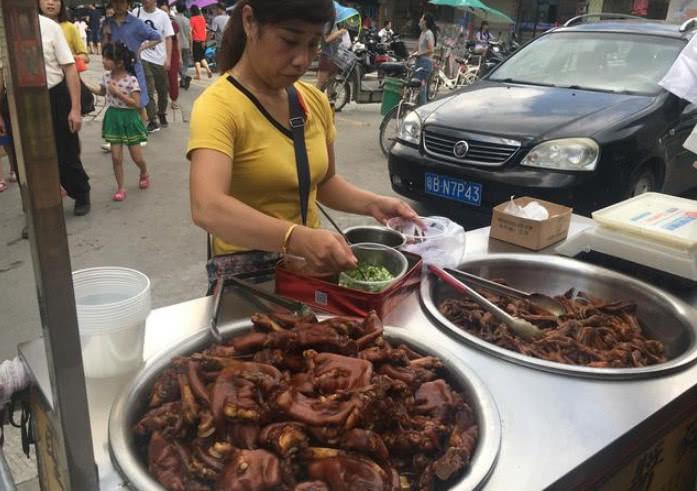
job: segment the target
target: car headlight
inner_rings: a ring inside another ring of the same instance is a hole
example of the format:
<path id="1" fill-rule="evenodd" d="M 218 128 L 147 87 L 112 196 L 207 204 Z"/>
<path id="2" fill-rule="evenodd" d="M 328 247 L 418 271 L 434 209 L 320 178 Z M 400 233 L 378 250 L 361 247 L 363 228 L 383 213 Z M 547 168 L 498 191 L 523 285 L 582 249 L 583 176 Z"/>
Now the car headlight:
<path id="1" fill-rule="evenodd" d="M 591 139 L 585 138 L 570 138 L 568 139 L 561 139 L 544 142 L 533 148 L 525 157 L 522 161 L 520 165 L 542 168 L 561 170 L 580 171 L 593 171 L 595 168 L 599 159 L 599 147 L 597 143 Z"/>
<path id="2" fill-rule="evenodd" d="M 417 145 L 420 143 L 420 136 L 422 124 L 420 116 L 418 115 L 416 111 L 410 111 L 405 117 L 400 127 L 399 134 L 399 139 L 405 142 Z"/>

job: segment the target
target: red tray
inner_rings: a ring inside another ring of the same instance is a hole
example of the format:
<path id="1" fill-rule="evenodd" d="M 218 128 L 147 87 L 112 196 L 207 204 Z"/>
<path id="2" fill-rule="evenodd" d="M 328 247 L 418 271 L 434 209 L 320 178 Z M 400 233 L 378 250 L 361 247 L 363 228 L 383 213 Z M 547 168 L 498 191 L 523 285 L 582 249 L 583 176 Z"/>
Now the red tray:
<path id="1" fill-rule="evenodd" d="M 410 264 L 406 274 L 399 280 L 383 291 L 378 293 L 372 293 L 341 287 L 336 283 L 286 270 L 281 263 L 275 269 L 275 292 L 280 295 L 300 301 L 316 309 L 326 311 L 334 314 L 365 317 L 373 309 L 381 319 L 388 314 L 420 284 L 422 268 L 422 260 L 420 256 L 407 252 L 403 252 Z"/>

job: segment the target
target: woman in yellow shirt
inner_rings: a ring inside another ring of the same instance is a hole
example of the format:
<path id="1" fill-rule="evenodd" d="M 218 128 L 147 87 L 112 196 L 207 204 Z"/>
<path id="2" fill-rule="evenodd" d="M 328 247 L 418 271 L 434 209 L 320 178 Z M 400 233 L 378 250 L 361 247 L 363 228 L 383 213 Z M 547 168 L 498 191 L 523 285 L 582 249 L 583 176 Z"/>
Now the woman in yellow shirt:
<path id="1" fill-rule="evenodd" d="M 224 35 L 219 54 L 220 77 L 194 103 L 187 154 L 191 162 L 190 173 L 191 208 L 194 222 L 214 236 L 213 254 L 233 259 L 222 267 L 224 273 L 240 273 L 271 266 L 281 251 L 305 258 L 310 268 L 321 271 L 336 271 L 356 266 L 357 261 L 340 234 L 321 229 L 316 200 L 336 210 L 371 216 L 382 222 L 394 216 L 417 220 L 414 209 L 399 199 L 380 196 L 358 188 L 337 175 L 334 152 L 335 131 L 332 112 L 326 97 L 313 86 L 299 81 L 317 54 L 319 42 L 327 27 L 333 24 L 335 13 L 332 0 L 238 0 Z M 289 90 L 294 87 L 305 116 L 304 138 L 309 162 L 310 185 L 306 225 L 302 225 L 296 157 L 290 123 Z M 220 264 L 209 265 L 210 281 L 215 282 L 213 267 L 221 274 Z"/>
<path id="2" fill-rule="evenodd" d="M 89 63 L 89 58 L 86 46 L 81 37 L 78 29 L 69 19 L 65 5 L 62 0 L 39 0 L 39 6 L 41 14 L 60 24 L 65 37 L 72 53 L 76 59 L 80 58 L 85 64 Z"/>

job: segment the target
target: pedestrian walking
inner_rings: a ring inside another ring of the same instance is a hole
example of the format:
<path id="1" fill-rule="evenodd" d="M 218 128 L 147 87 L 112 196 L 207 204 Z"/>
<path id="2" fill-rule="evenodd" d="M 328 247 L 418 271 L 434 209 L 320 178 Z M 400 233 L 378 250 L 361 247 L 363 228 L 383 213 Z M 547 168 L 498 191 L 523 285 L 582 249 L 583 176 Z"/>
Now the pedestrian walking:
<path id="1" fill-rule="evenodd" d="M 191 8 L 191 15 L 190 22 L 192 37 L 192 47 L 195 70 L 195 79 L 200 81 L 200 72 L 202 67 L 206 70 L 208 78 L 212 78 L 212 73 L 205 57 L 205 53 L 207 36 L 207 26 L 206 21 L 198 6 L 194 5 Z"/>
<path id="2" fill-rule="evenodd" d="M 89 14 L 89 37 L 88 35 L 89 49 L 91 54 L 100 54 L 101 52 L 101 14 L 94 3 L 88 6 Z"/>
<path id="3" fill-rule="evenodd" d="M 79 21 L 74 22 L 70 22 L 66 6 L 62 0 L 39 0 L 39 13 L 58 23 L 62 30 L 69 47 L 76 60 L 80 59 L 82 63 L 89 63 L 89 59 L 87 47 L 83 40 L 79 25 Z"/>
<path id="4" fill-rule="evenodd" d="M 157 0 L 143 0 L 142 6 L 135 9 L 132 13 L 135 17 L 141 19 L 154 30 L 159 33 L 164 42 L 141 51 L 140 56 L 145 74 L 148 90 L 150 97 L 146 109 L 149 122 L 147 127 L 149 132 L 156 132 L 168 126 L 166 115 L 168 107 L 168 73 L 171 63 L 172 41 L 174 34 L 170 17 L 157 7 Z M 157 102 L 155 99 L 156 92 Z"/>
<path id="5" fill-rule="evenodd" d="M 17 182 L 17 164 L 14 152 L 14 148 L 12 142 L 12 135 L 9 112 L 8 101 L 5 83 L 6 72 L 4 68 L 3 53 L 0 49 L 0 151 L 4 151 L 8 158 L 10 165 L 10 172 L 7 181 L 11 183 Z M 0 179 L 5 185 L 0 187 L 4 187 L 6 190 L 7 184 L 1 174 Z"/>
<path id="6" fill-rule="evenodd" d="M 421 32 L 417 45 L 417 51 L 410 55 L 416 58 L 416 67 L 415 78 L 421 80 L 422 85 L 419 94 L 418 100 L 419 106 L 427 103 L 428 81 L 433 70 L 433 54 L 437 39 L 436 35 L 437 27 L 431 14 L 424 14 L 419 21 L 419 25 Z"/>
<path id="7" fill-rule="evenodd" d="M 39 18 L 45 68 L 51 108 L 51 115 L 61 184 L 69 197 L 75 200 L 74 211 L 75 216 L 86 215 L 90 210 L 90 191 L 89 178 L 83 166 L 80 156 L 80 148 L 79 131 L 81 127 L 80 81 L 73 56 L 60 26 L 55 22 L 40 14 Z M 40 0 L 46 2 L 52 0 Z"/>
<path id="8" fill-rule="evenodd" d="M 179 27 L 178 42 L 181 55 L 181 60 L 179 73 L 180 75 L 180 87 L 188 90 L 192 78 L 188 74 L 188 68 L 193 65 L 192 54 L 192 38 L 190 22 L 184 13 L 186 10 L 186 5 L 183 1 L 179 1 L 176 5 L 176 10 L 175 21 Z"/>
<path id="9" fill-rule="evenodd" d="M 218 3 L 215 7 L 216 16 L 213 19 L 211 23 L 211 30 L 214 34 L 215 45 L 216 47 L 216 52 L 220 51 L 223 34 L 230 18 L 226 11 L 225 5 L 222 3 Z"/>
<path id="10" fill-rule="evenodd" d="M 169 4 L 169 0 L 158 0 L 158 7 L 167 14 L 170 19 L 174 33 L 172 40 L 172 47 L 170 61 L 170 66 L 168 72 L 168 87 L 171 104 L 172 109 L 179 109 L 178 101 L 179 89 L 179 73 L 181 61 L 181 56 L 179 46 L 179 26 L 172 17 Z"/>
<path id="11" fill-rule="evenodd" d="M 107 108 L 102 125 L 102 138 L 111 144 L 112 163 L 118 190 L 112 196 L 113 201 L 124 201 L 127 193 L 124 180 L 123 157 L 123 147 L 127 145 L 131 158 L 140 170 L 139 188 L 143 190 L 150 186 L 150 178 L 140 143 L 147 141 L 147 131 L 139 115 L 140 99 L 140 88 L 135 72 L 135 55 L 121 42 L 105 45 L 102 53 L 105 72 L 99 86 L 90 88 L 95 94 L 105 96 Z"/>
<path id="12" fill-rule="evenodd" d="M 83 42 L 79 31 L 75 24 L 69 21 L 65 3 L 61 0 L 40 0 L 39 5 L 39 9 L 41 14 L 49 18 L 60 25 L 72 53 L 75 59 L 75 65 L 79 74 L 87 70 L 87 65 L 90 61 L 88 53 L 87 47 Z M 81 113 L 84 115 L 94 111 L 94 98 L 81 80 Z"/>
<path id="13" fill-rule="evenodd" d="M 162 37 L 159 33 L 128 12 L 129 0 L 112 0 L 113 15 L 107 18 L 102 33 L 102 44 L 121 42 L 127 46 L 130 51 L 136 54 L 136 63 L 134 68 L 140 89 L 141 108 L 145 108 L 149 102 L 149 94 L 144 71 L 138 55 L 141 51 L 161 43 Z"/>

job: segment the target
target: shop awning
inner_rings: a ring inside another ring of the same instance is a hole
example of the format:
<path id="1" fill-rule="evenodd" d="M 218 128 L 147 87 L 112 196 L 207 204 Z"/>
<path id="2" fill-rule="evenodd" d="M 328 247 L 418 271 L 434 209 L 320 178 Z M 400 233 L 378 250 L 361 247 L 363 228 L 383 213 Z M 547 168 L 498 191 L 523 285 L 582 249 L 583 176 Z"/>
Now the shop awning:
<path id="1" fill-rule="evenodd" d="M 508 23 L 513 24 L 515 21 L 500 11 L 486 5 L 480 0 L 429 0 L 432 5 L 447 6 L 470 11 L 475 15 L 484 19 L 499 23 Z"/>

